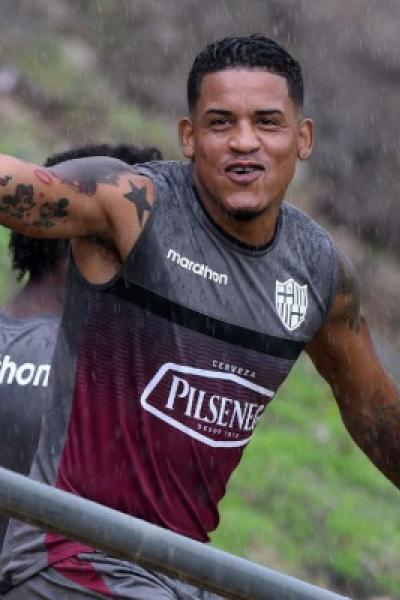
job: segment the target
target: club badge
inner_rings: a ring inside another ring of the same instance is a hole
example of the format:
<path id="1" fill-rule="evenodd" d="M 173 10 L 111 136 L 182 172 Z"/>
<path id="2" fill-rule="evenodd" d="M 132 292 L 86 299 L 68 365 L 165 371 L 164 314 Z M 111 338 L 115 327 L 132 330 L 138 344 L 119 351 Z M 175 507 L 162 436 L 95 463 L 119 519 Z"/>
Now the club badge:
<path id="1" fill-rule="evenodd" d="M 308 304 L 308 285 L 301 286 L 291 278 L 284 282 L 276 281 L 275 300 L 277 312 L 284 326 L 290 331 L 297 329 L 305 320 Z"/>

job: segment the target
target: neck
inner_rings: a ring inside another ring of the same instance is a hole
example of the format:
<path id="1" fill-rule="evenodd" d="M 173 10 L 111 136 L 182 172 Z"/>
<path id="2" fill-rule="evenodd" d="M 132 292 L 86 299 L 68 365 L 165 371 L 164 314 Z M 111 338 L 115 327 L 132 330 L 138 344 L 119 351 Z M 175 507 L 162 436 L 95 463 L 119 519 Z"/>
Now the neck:
<path id="1" fill-rule="evenodd" d="M 204 209 L 213 221 L 224 231 L 231 236 L 243 243 L 256 248 L 266 245 L 273 239 L 275 232 L 281 205 L 281 202 L 275 203 L 268 207 L 260 214 L 250 220 L 240 220 L 226 213 L 223 209 L 209 194 L 200 181 L 195 172 L 193 172 L 193 177 L 200 201 Z"/>
<path id="2" fill-rule="evenodd" d="M 9 316 L 19 318 L 28 318 L 36 316 L 61 316 L 65 287 L 65 278 L 60 272 L 53 272 L 37 278 L 30 279 L 27 283 L 4 307 L 3 312 Z"/>

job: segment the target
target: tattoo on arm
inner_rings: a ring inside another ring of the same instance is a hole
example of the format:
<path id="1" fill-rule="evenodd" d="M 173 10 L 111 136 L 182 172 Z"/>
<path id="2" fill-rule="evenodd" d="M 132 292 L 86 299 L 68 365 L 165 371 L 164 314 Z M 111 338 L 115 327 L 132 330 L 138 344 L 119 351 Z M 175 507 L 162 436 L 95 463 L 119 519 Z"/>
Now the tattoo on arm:
<path id="1" fill-rule="evenodd" d="M 394 483 L 400 487 L 400 397 L 397 402 L 390 405 L 377 408 L 368 416 L 364 416 L 356 420 L 351 418 L 351 423 L 348 427 L 352 436 L 358 444 L 379 469 Z"/>
<path id="2" fill-rule="evenodd" d="M 0 199 L 0 212 L 15 219 L 21 219 L 34 208 L 35 204 L 33 196 L 33 185 L 18 184 L 16 187 L 14 196 L 9 194 L 4 196 Z"/>
<path id="3" fill-rule="evenodd" d="M 46 185 L 50 185 L 53 181 L 53 178 L 49 173 L 42 169 L 35 169 L 33 172 L 36 178 L 42 183 Z"/>
<path id="4" fill-rule="evenodd" d="M 38 206 L 34 199 L 34 191 L 32 185 L 18 184 L 15 189 L 14 195 L 8 194 L 0 198 L 0 212 L 12 218 L 20 220 L 29 215 L 33 209 Z M 67 207 L 70 201 L 65 198 L 61 198 L 54 202 L 46 202 L 38 207 L 38 219 L 33 221 L 33 225 L 37 227 L 48 228 L 56 224 L 54 219 L 68 217 Z M 7 176 L 10 181 L 11 177 Z"/>
<path id="5" fill-rule="evenodd" d="M 133 202 L 136 208 L 138 220 L 141 227 L 143 222 L 143 217 L 144 211 L 151 211 L 151 206 L 147 200 L 147 187 L 138 188 L 132 181 L 128 181 L 131 187 L 131 191 L 125 194 L 124 193 L 124 197 Z"/>
<path id="6" fill-rule="evenodd" d="M 38 227 L 47 228 L 54 226 L 56 223 L 51 219 L 59 218 L 63 218 L 68 216 L 68 211 L 66 210 L 69 203 L 69 200 L 65 198 L 61 198 L 54 202 L 46 202 L 39 207 L 39 216 L 38 220 L 34 221 L 33 224 Z"/>
<path id="7" fill-rule="evenodd" d="M 375 442 L 378 451 L 385 452 L 396 449 L 398 449 L 400 438 L 400 402 L 397 402 L 396 404 L 380 407 L 375 410 L 371 419 L 370 428 L 370 441 Z M 393 436 L 396 429 L 397 436 Z"/>
<path id="8" fill-rule="evenodd" d="M 51 186 L 55 179 L 75 190 L 88 196 L 92 196 L 96 194 L 99 184 L 106 184 L 118 187 L 121 174 L 135 173 L 131 166 L 121 161 L 107 157 L 89 157 L 83 159 L 67 161 L 49 169 L 36 168 L 33 173 L 35 178 L 43 185 Z M 14 195 L 8 194 L 0 198 L 0 213 L 16 219 L 24 219 L 36 206 L 37 215 L 33 225 L 42 228 L 49 228 L 55 225 L 57 220 L 68 216 L 69 199 L 62 197 L 54 201 L 47 201 L 38 206 L 34 199 L 34 189 L 32 185 L 18 184 L 15 189 Z M 133 202 L 136 208 L 139 223 L 142 227 L 145 211 L 151 211 L 151 205 L 148 201 L 147 190 L 146 186 L 139 188 L 130 180 L 131 191 L 123 196 Z M 5 175 L 0 178 L 0 186 L 5 187 L 13 177 Z"/>
<path id="9" fill-rule="evenodd" d="M 121 174 L 132 172 L 132 168 L 127 164 L 115 159 L 99 157 L 91 157 L 89 158 L 69 161 L 61 163 L 50 170 L 51 174 L 55 177 L 62 183 L 67 185 L 76 191 L 89 196 L 96 195 L 98 184 L 105 184 L 117 186 Z"/>
<path id="10" fill-rule="evenodd" d="M 5 187 L 12 179 L 12 177 L 8 175 L 3 176 L 5 177 L 0 177 L 0 186 Z"/>
<path id="11" fill-rule="evenodd" d="M 360 288 L 359 281 L 353 266 L 345 256 L 341 255 L 340 257 L 339 276 L 337 292 L 338 295 L 343 297 L 344 301 L 344 306 L 339 318 L 346 322 L 349 328 L 358 331 L 362 320 L 361 309 Z"/>

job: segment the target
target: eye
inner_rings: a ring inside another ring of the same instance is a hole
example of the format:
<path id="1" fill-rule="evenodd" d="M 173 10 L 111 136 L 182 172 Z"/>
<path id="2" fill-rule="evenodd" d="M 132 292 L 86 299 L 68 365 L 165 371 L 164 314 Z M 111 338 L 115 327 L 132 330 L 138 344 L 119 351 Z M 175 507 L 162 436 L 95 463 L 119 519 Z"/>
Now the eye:
<path id="1" fill-rule="evenodd" d="M 230 125 L 231 120 L 227 117 L 219 117 L 212 119 L 210 122 L 210 126 L 213 128 L 217 129 L 221 129 L 226 127 Z"/>
<path id="2" fill-rule="evenodd" d="M 276 120 L 272 119 L 269 117 L 262 117 L 258 119 L 257 124 L 264 128 L 273 128 L 278 126 L 279 124 Z"/>

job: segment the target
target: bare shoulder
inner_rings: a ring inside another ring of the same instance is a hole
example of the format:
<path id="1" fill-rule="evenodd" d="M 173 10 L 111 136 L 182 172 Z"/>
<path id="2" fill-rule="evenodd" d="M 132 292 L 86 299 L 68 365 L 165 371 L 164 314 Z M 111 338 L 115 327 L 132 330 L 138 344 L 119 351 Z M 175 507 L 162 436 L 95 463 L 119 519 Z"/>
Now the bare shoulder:
<path id="1" fill-rule="evenodd" d="M 333 368 L 332 361 L 347 364 L 349 357 L 354 362 L 354 354 L 361 355 L 368 347 L 368 355 L 372 348 L 368 331 L 368 327 L 362 314 L 361 305 L 361 295 L 359 278 L 351 261 L 338 249 L 338 275 L 334 299 L 330 313 L 320 328 L 306 346 L 306 350 L 319 370 L 329 382 L 329 373 Z"/>
<path id="2" fill-rule="evenodd" d="M 338 277 L 335 297 L 328 321 L 333 322 L 341 322 L 346 325 L 350 329 L 358 332 L 363 319 L 361 309 L 361 294 L 359 277 L 352 263 L 348 257 L 340 251 L 338 251 L 338 258 L 339 262 L 338 269 Z"/>
<path id="3" fill-rule="evenodd" d="M 104 220 L 105 226 L 103 230 L 98 229 L 96 234 L 76 239 L 73 246 L 75 261 L 83 275 L 93 283 L 104 283 L 116 274 L 136 243 L 152 211 L 154 198 L 154 187 L 151 179 L 137 173 L 133 167 L 116 159 L 105 157 L 92 157 L 58 165 L 55 175 L 66 185 L 71 187 L 88 197 L 96 196 L 103 209 L 106 216 Z M 77 169 L 73 162 L 80 163 Z"/>
<path id="4" fill-rule="evenodd" d="M 124 211 L 124 204 L 129 211 L 129 206 L 134 207 L 139 228 L 143 226 L 147 215 L 151 212 L 154 199 L 153 183 L 149 178 L 136 172 L 134 167 L 120 160 L 109 157 L 88 157 L 61 163 L 50 169 L 51 174 L 58 178 L 63 184 L 86 196 L 99 196 L 107 207 L 110 214 L 115 213 L 116 220 Z M 116 199 L 122 201 L 117 203 Z"/>
<path id="5" fill-rule="evenodd" d="M 151 183 L 148 178 L 140 175 L 135 171 L 134 167 L 120 160 L 110 157 L 88 157 L 71 160 L 61 163 L 47 170 L 59 180 L 82 194 L 91 196 L 96 195 L 99 185 L 105 184 L 110 186 L 119 187 L 122 179 L 129 178 L 139 186 L 141 182 L 143 186 L 151 187 Z"/>

